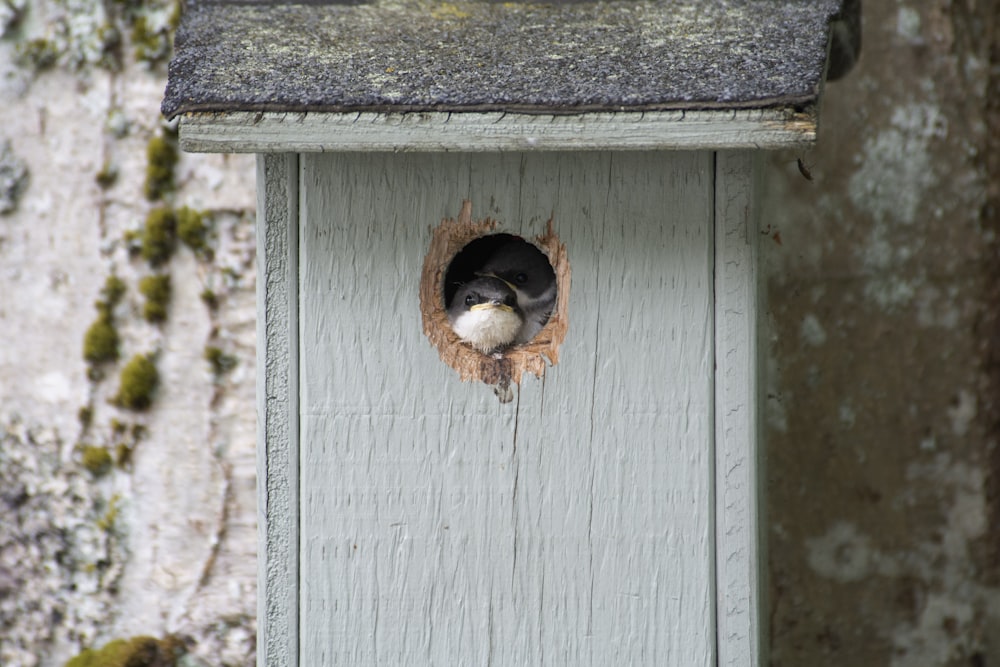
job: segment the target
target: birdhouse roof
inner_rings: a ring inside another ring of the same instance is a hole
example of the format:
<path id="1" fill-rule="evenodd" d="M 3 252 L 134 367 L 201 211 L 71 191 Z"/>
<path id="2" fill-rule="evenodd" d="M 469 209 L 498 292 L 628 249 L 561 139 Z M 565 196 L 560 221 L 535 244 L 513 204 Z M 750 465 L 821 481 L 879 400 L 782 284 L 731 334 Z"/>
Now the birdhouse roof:
<path id="1" fill-rule="evenodd" d="M 569 115 L 593 113 L 781 110 L 793 122 L 817 103 L 826 73 L 832 23 L 842 16 L 842 0 L 622 0 L 606 1 L 374 0 L 364 1 L 308 0 L 292 3 L 269 0 L 195 0 L 188 2 L 179 27 L 162 110 L 165 116 L 246 113 L 400 114 L 416 112 Z"/>

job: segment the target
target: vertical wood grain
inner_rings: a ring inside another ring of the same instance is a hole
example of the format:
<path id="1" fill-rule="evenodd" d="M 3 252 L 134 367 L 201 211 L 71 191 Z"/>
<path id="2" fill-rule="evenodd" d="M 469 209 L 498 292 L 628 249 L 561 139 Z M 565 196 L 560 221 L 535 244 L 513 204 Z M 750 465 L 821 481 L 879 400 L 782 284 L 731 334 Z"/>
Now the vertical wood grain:
<path id="1" fill-rule="evenodd" d="M 301 662 L 308 665 L 413 664 L 712 665 L 715 661 L 714 437 L 713 160 L 711 153 L 636 153 L 302 155 L 301 308 Z M 505 223 L 500 230 L 534 236 L 554 213 L 556 231 L 567 246 L 573 273 L 568 335 L 556 366 L 541 380 L 526 378 L 513 404 L 501 405 L 486 386 L 461 383 L 422 336 L 417 295 L 420 270 L 434 224 L 457 213 L 462 198 L 473 200 L 475 217 L 492 216 Z"/>
<path id="2" fill-rule="evenodd" d="M 292 667 L 298 664 L 299 456 L 298 423 L 298 158 L 294 153 L 257 156 L 258 203 L 257 240 L 257 396 L 258 584 L 258 629 L 257 664 L 261 667 Z"/>
<path id="3" fill-rule="evenodd" d="M 759 156 L 750 152 L 718 152 L 716 174 L 716 471 L 716 493 L 719 665 L 750 667 L 767 664 L 762 596 L 765 558 L 761 516 L 763 464 L 759 443 L 758 394 L 758 315 L 760 304 L 758 270 L 757 180 L 759 173 Z"/>

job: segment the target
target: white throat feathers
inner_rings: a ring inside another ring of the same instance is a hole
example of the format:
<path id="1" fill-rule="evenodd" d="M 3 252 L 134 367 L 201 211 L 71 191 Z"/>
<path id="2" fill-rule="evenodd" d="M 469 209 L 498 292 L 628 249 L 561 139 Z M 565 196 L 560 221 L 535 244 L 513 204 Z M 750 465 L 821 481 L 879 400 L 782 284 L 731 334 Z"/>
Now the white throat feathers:
<path id="1" fill-rule="evenodd" d="M 500 306 L 488 303 L 475 305 L 452 320 L 452 327 L 459 338 L 473 346 L 477 350 L 485 354 L 489 354 L 513 343 L 522 327 L 522 317 L 509 306 Z"/>

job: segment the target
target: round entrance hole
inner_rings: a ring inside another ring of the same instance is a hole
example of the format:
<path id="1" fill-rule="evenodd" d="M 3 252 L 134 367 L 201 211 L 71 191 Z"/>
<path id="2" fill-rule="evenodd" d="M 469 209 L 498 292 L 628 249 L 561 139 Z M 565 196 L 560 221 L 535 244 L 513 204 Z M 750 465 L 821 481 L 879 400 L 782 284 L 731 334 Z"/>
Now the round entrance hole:
<path id="1" fill-rule="evenodd" d="M 570 285 L 570 269 L 565 247 L 553 232 L 553 219 L 549 220 L 546 233 L 530 241 L 508 233 L 494 233 L 498 223 L 492 219 L 472 220 L 472 203 L 466 200 L 457 219 L 445 219 L 433 232 L 430 248 L 424 262 L 420 290 L 420 303 L 424 333 L 437 349 L 442 360 L 457 371 L 463 381 L 476 380 L 503 387 L 520 383 L 524 371 L 542 377 L 547 366 L 558 363 L 558 351 L 568 328 L 567 310 Z M 448 316 L 447 307 L 464 285 L 481 278 L 486 274 L 507 284 L 494 283 L 500 291 L 509 288 L 518 295 L 518 310 L 524 303 L 529 313 L 537 315 L 546 308 L 538 306 L 551 296 L 551 312 L 547 319 L 540 317 L 536 326 L 521 331 L 521 337 L 510 345 L 489 353 L 479 351 L 456 335 Z M 513 256 L 515 265 L 523 261 L 535 262 L 535 276 L 547 266 L 551 272 L 542 283 L 531 284 L 503 258 Z M 539 288 L 552 287 L 554 296 Z M 531 293 L 541 297 L 541 301 L 529 298 Z"/>

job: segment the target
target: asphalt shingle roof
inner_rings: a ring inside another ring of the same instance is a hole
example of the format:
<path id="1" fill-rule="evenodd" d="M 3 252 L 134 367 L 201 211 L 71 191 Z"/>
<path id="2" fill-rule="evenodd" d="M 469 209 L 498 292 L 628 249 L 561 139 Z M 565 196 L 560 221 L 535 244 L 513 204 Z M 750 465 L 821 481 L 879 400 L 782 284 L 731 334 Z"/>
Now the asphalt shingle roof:
<path id="1" fill-rule="evenodd" d="M 578 113 L 582 111 L 749 108 L 808 105 L 818 99 L 826 68 L 831 22 L 841 10 L 841 0 L 637 0 L 538 2 L 379 0 L 358 3 L 233 0 L 195 0 L 187 5 L 176 39 L 162 111 L 168 118 L 189 111 L 513 111 L 535 113 Z"/>

